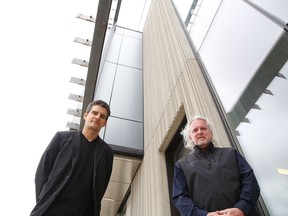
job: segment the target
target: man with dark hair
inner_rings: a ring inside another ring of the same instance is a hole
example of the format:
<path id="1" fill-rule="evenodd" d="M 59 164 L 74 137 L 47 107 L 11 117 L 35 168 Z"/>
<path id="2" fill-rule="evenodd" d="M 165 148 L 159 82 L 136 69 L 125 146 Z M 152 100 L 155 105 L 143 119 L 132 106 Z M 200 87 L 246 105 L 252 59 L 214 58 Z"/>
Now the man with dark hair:
<path id="1" fill-rule="evenodd" d="M 32 211 L 30 216 L 99 216 L 101 208 L 101 201 L 107 188 L 111 175 L 113 163 L 113 150 L 99 137 L 99 133 L 102 127 L 106 126 L 108 118 L 110 115 L 110 107 L 105 101 L 97 100 L 89 104 L 83 116 L 85 122 L 82 130 L 65 131 L 57 132 L 42 156 L 37 169 L 35 178 L 36 192 L 36 205 Z"/>

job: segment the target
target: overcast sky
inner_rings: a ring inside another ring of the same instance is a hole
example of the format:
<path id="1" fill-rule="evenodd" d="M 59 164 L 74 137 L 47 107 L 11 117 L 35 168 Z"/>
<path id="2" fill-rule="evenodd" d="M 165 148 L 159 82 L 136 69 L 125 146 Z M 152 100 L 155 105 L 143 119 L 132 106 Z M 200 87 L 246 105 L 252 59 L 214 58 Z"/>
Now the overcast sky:
<path id="1" fill-rule="evenodd" d="M 75 84 L 69 83 L 71 76 L 86 77 L 87 68 L 71 64 L 73 58 L 89 60 L 90 48 L 73 42 L 75 37 L 80 37 L 91 40 L 95 24 L 75 18 L 78 13 L 95 16 L 97 7 L 97 0 L 84 0 L 40 1 L 32 0 L 24 1 L 16 0 L 2 2 L 0 23 L 1 27 L 0 45 L 1 67 L 1 121 L 1 141 L 0 162 L 1 178 L 0 182 L 1 200 L 1 215 L 9 216 L 22 215 L 29 215 L 35 204 L 34 175 L 41 155 L 57 130 L 67 130 L 66 123 L 72 119 L 67 113 L 68 108 L 76 108 L 76 104 L 67 99 L 70 93 L 79 93 L 83 91 Z"/>
<path id="2" fill-rule="evenodd" d="M 38 163 L 43 152 L 56 132 L 60 130 L 68 130 L 65 124 L 73 118 L 67 114 L 68 108 L 77 108 L 77 103 L 68 99 L 69 93 L 80 94 L 84 91 L 83 87 L 69 82 L 71 77 L 86 78 L 87 68 L 70 63 L 75 58 L 89 61 L 90 47 L 72 42 L 77 37 L 92 40 L 94 24 L 83 20 L 77 19 L 75 15 L 80 14 L 96 16 L 98 0 L 82 0 L 43 1 L 29 0 L 25 1 L 15 0 L 6 2 L 1 4 L 0 23 L 1 27 L 0 44 L 1 70 L 1 82 L 0 89 L 2 93 L 1 98 L 0 113 L 2 114 L 0 162 L 1 178 L 0 182 L 1 216 L 29 215 L 35 204 L 35 196 L 34 177 Z M 126 16 L 118 18 L 118 25 L 141 31 L 145 20 L 141 18 L 147 13 L 151 0 L 122 0 L 121 12 Z M 131 20 L 131 16 L 136 17 Z"/>

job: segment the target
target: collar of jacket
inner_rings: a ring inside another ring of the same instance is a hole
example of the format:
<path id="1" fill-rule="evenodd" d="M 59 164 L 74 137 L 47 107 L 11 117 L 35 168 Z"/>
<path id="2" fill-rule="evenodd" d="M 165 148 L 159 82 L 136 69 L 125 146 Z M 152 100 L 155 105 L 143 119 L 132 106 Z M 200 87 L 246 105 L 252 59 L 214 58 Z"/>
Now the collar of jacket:
<path id="1" fill-rule="evenodd" d="M 211 141 L 208 146 L 205 150 L 204 152 L 203 152 L 199 146 L 197 145 L 194 146 L 194 148 L 195 152 L 199 154 L 199 153 L 207 153 L 212 151 L 216 148 L 215 147 L 214 145 Z"/>

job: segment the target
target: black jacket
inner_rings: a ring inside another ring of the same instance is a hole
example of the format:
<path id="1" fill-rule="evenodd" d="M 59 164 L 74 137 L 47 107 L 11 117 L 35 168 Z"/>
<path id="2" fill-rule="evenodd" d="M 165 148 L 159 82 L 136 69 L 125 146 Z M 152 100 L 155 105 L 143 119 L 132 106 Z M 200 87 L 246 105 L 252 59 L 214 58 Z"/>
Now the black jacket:
<path id="1" fill-rule="evenodd" d="M 174 170 L 174 176 L 173 193 L 172 197 L 174 203 L 182 215 L 205 215 L 209 212 L 235 207 L 241 209 L 245 215 L 250 215 L 252 212 L 255 206 L 260 193 L 260 190 L 252 169 L 244 158 L 233 148 L 216 148 L 211 142 L 205 153 L 200 150 L 198 146 L 195 146 L 195 151 L 176 162 Z"/>
<path id="2" fill-rule="evenodd" d="M 65 185 L 72 173 L 78 160 L 77 155 L 77 146 L 81 141 L 81 131 L 63 131 L 61 132 L 57 132 L 42 156 L 37 169 L 35 178 L 36 194 L 36 205 L 32 211 L 30 216 L 41 216 L 52 203 L 57 195 Z M 95 153 L 93 178 L 94 210 L 94 216 L 100 215 L 102 197 L 103 197 L 109 182 L 112 170 L 113 162 L 113 151 L 99 136 L 98 138 Z"/>

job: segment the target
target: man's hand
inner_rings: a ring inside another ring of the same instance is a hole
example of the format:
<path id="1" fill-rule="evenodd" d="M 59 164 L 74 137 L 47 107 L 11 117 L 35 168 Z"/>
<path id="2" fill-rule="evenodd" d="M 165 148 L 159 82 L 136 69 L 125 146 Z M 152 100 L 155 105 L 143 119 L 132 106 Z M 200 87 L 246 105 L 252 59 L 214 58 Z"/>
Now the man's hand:
<path id="1" fill-rule="evenodd" d="M 215 212 L 219 215 L 232 216 L 244 216 L 244 213 L 238 208 L 228 208 L 223 210 L 217 211 Z M 207 216 L 210 216 L 208 213 Z M 215 216 L 213 215 L 215 214 L 211 215 L 211 216 Z"/>
<path id="2" fill-rule="evenodd" d="M 209 216 L 216 216 L 223 215 L 218 213 L 222 211 L 218 211 L 216 212 L 210 212 L 206 215 Z"/>

